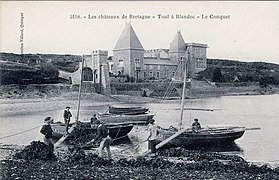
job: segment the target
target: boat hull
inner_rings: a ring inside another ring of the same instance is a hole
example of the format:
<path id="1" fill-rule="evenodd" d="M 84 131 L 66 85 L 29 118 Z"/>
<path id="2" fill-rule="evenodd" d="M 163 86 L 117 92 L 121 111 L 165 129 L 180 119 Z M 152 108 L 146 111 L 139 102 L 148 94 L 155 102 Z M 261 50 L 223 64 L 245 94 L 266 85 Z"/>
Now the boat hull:
<path id="1" fill-rule="evenodd" d="M 116 139 L 114 138 L 119 138 L 127 136 L 128 133 L 132 130 L 133 126 L 134 125 L 128 124 L 119 125 L 121 124 L 117 125 L 107 125 L 108 128 L 110 133 L 109 133 L 111 138 Z M 95 126 L 91 127 L 90 123 L 82 123 L 77 126 L 77 128 L 69 136 L 69 138 L 76 136 L 86 136 L 90 135 L 95 136 L 97 133 L 97 126 Z M 58 139 L 62 137 L 65 133 L 65 125 L 63 124 L 51 124 L 51 125 L 53 132 L 53 139 Z"/>
<path id="2" fill-rule="evenodd" d="M 122 123 L 138 125 L 145 125 L 149 123 L 149 120 L 153 118 L 154 116 L 154 114 L 147 114 L 149 113 L 143 114 L 134 115 L 122 114 L 119 115 L 115 114 L 99 114 L 101 113 L 97 114 L 97 119 L 105 123 L 113 124 Z"/>
<path id="3" fill-rule="evenodd" d="M 122 107 L 110 106 L 109 109 L 109 113 L 114 114 L 122 114 L 135 115 L 142 114 L 146 113 L 149 109 L 148 108 L 140 107 Z"/>
<path id="4" fill-rule="evenodd" d="M 191 148 L 191 149 L 195 148 L 208 147 L 225 144 L 229 144 L 234 143 L 235 140 L 242 137 L 245 131 L 245 129 L 241 127 L 233 128 L 222 128 L 208 129 L 200 130 L 202 131 L 196 133 L 194 132 L 190 129 L 170 141 L 166 146 L 169 147 L 180 147 Z M 158 140 L 162 141 L 175 134 L 178 131 L 165 130 L 161 130 L 163 131 L 160 131 L 161 136 Z"/>

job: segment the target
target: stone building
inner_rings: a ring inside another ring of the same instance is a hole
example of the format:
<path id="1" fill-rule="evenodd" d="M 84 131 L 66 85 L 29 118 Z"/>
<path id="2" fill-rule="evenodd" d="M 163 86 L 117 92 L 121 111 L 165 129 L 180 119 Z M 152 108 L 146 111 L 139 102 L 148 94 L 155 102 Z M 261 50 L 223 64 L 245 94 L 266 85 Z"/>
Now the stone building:
<path id="1" fill-rule="evenodd" d="M 126 75 L 131 78 L 134 79 L 142 79 L 143 77 L 143 67 L 144 53 L 144 49 L 130 23 L 126 23 L 126 25 L 120 36 L 120 37 L 115 46 L 113 50 L 113 73 L 116 74 Z"/>
<path id="2" fill-rule="evenodd" d="M 170 49 L 158 49 L 144 50 L 144 49 L 139 39 L 130 23 L 126 23 L 125 27 L 122 32 L 113 50 L 113 56 L 108 58 L 108 51 L 98 50 L 94 50 L 91 55 L 84 56 L 85 62 L 83 66 L 83 81 L 94 84 L 101 84 L 105 89 L 110 87 L 109 82 L 109 74 L 126 76 L 128 81 L 137 82 L 140 80 L 164 80 L 173 78 L 176 74 L 176 78 L 181 78 L 184 72 L 177 73 L 177 69 L 181 68 L 181 70 L 187 67 L 187 77 L 195 77 L 196 73 L 200 72 L 206 68 L 206 52 L 207 46 L 206 44 L 192 43 L 185 43 L 180 31 L 177 32 L 173 40 L 170 44 Z M 64 72 L 60 71 L 60 77 L 70 80 L 73 84 L 78 84 L 80 81 L 80 71 L 82 67 L 80 63 L 79 70 L 73 73 Z"/>
<path id="3" fill-rule="evenodd" d="M 169 79 L 173 77 L 180 63 L 182 63 L 182 68 L 187 68 L 187 77 L 195 77 L 196 73 L 200 72 L 206 68 L 206 52 L 207 46 L 206 44 L 192 43 L 185 43 L 180 31 L 177 32 L 173 40 L 170 44 L 170 49 L 160 49 L 144 50 L 142 45 L 133 28 L 130 23 L 126 23 L 125 27 L 121 34 L 119 39 L 117 42 L 113 51 L 113 63 L 109 63 L 112 68 L 112 73 L 116 75 L 126 75 L 132 79 L 138 80 L 151 79 L 156 79 L 160 80 Z M 182 73 L 177 75 L 181 77 Z"/>
<path id="4" fill-rule="evenodd" d="M 81 76 L 81 68 L 83 73 L 82 77 L 84 84 L 90 85 L 91 84 L 100 84 L 105 94 L 109 94 L 111 93 L 109 77 L 109 70 L 108 55 L 108 51 L 100 50 L 96 50 L 92 51 L 91 55 L 83 55 L 84 63 L 83 65 L 80 61 L 79 66 L 78 70 L 72 73 L 67 72 L 63 71 L 59 71 L 59 77 L 61 78 L 70 80 L 71 84 L 80 84 Z"/>

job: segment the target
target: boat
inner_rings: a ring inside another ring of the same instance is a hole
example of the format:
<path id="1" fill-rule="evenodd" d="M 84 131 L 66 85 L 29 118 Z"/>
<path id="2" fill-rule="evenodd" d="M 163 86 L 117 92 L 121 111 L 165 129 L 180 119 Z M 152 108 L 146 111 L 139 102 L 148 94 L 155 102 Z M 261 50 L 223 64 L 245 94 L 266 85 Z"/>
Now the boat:
<path id="1" fill-rule="evenodd" d="M 56 147 L 60 145 L 61 143 L 67 139 L 75 138 L 83 136 L 90 136 L 95 137 L 97 133 L 97 125 L 93 123 L 89 122 L 83 122 L 79 121 L 80 104 L 81 94 L 83 67 L 84 63 L 84 57 L 82 61 L 81 74 L 81 79 L 79 87 L 78 100 L 77 113 L 76 118 L 76 122 L 72 123 L 69 124 L 69 128 L 68 130 L 69 134 L 66 134 L 66 131 L 65 124 L 60 122 L 55 122 L 51 124 L 51 127 L 53 131 L 53 139 L 56 140 L 58 139 L 54 146 Z M 110 117 L 104 116 L 104 118 L 99 119 L 108 127 L 110 136 L 113 139 L 119 139 L 125 137 L 127 137 L 127 135 L 132 129 L 134 125 L 128 122 L 124 122 L 121 120 L 123 120 L 122 116 L 116 115 L 114 116 L 108 116 Z M 122 118 L 115 119 L 115 121 L 111 121 L 117 116 L 121 117 Z M 125 117 L 127 116 L 129 115 L 125 115 Z M 138 119 L 141 120 L 143 119 Z"/>
<path id="2" fill-rule="evenodd" d="M 231 126 L 222 126 L 208 127 L 210 126 L 202 127 L 197 132 L 193 131 L 191 125 L 187 128 L 182 125 L 184 105 L 186 88 L 187 77 L 187 69 L 185 65 L 184 67 L 183 88 L 182 90 L 180 110 L 180 119 L 178 123 L 178 128 L 160 129 L 159 133 L 160 137 L 159 139 L 160 143 L 156 145 L 156 149 L 163 147 L 185 147 L 191 149 L 194 147 L 201 149 L 201 148 L 205 148 L 209 146 L 224 144 L 234 143 L 235 140 L 242 137 L 245 131 L 245 127 Z M 186 60 L 181 60 L 180 64 L 186 64 Z"/>
<path id="3" fill-rule="evenodd" d="M 126 137 L 128 133 L 132 130 L 134 125 L 125 123 L 121 124 L 120 123 L 116 124 L 105 123 L 105 124 L 109 130 L 109 134 L 111 138 L 115 139 L 117 138 Z M 97 133 L 97 127 L 96 125 L 92 125 L 88 122 L 79 122 L 79 123 L 75 128 L 71 134 L 69 134 L 69 139 L 70 139 L 77 136 L 86 135 L 96 135 Z M 61 123 L 52 123 L 51 126 L 53 130 L 53 139 L 59 139 L 66 133 L 65 128 L 65 124 Z M 71 123 L 69 126 L 69 130 L 74 124 L 75 126 L 75 123 Z"/>
<path id="4" fill-rule="evenodd" d="M 105 123 L 110 124 L 125 124 L 142 125 L 146 125 L 150 122 L 148 121 L 153 118 L 155 114 L 148 113 L 138 114 L 120 114 L 102 113 L 97 113 L 96 115 L 98 120 L 99 120 Z"/>
<path id="5" fill-rule="evenodd" d="M 182 147 L 192 149 L 200 148 L 198 149 L 210 147 L 217 145 L 225 145 L 229 144 L 234 143 L 235 140 L 243 136 L 243 135 L 245 131 L 245 127 L 226 126 L 228 127 L 219 127 L 203 128 L 197 132 L 193 132 L 191 128 L 187 128 L 183 133 L 171 140 L 166 144 L 166 147 Z M 169 138 L 174 135 L 178 132 L 177 130 L 163 129 L 161 130 L 160 131 L 161 136 L 159 139 L 162 143 L 165 139 Z"/>
<path id="6" fill-rule="evenodd" d="M 131 115 L 146 114 L 144 113 L 148 112 L 149 109 L 144 107 L 123 107 L 117 106 L 119 107 L 115 106 L 109 106 L 109 108 L 108 112 L 112 114 L 122 114 Z"/>

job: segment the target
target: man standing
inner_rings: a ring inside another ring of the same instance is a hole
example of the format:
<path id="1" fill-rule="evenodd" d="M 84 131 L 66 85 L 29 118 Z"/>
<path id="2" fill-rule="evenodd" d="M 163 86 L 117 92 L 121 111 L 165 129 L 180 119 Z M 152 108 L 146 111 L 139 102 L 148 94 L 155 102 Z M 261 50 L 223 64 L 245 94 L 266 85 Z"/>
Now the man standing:
<path id="1" fill-rule="evenodd" d="M 111 158 L 111 156 L 110 145 L 112 141 L 112 140 L 109 135 L 109 131 L 107 127 L 103 124 L 99 121 L 101 120 L 96 120 L 95 122 L 97 125 L 97 135 L 94 139 L 87 143 L 88 144 L 94 143 L 96 141 L 100 139 L 101 139 L 101 142 L 99 147 L 98 150 L 99 157 L 103 157 L 103 151 L 105 147 L 107 149 L 108 157 L 109 161 Z"/>
<path id="2" fill-rule="evenodd" d="M 44 136 L 43 140 L 45 144 L 49 146 L 53 152 L 54 149 L 54 146 L 51 140 L 53 131 L 50 124 L 53 123 L 53 119 L 50 117 L 46 117 L 44 121 L 45 124 L 42 127 L 40 131 Z"/>
<path id="3" fill-rule="evenodd" d="M 66 110 L 64 110 L 64 116 L 63 114 L 65 125 L 65 131 L 67 135 L 68 133 L 68 128 L 70 121 L 70 117 L 71 119 L 72 115 L 70 111 L 70 106 L 69 108 L 67 105 Z"/>
<path id="4" fill-rule="evenodd" d="M 148 128 L 149 135 L 147 139 L 148 141 L 148 149 L 151 149 L 151 153 L 155 153 L 156 151 L 156 145 L 161 141 L 156 140 L 160 137 L 158 136 L 159 134 L 159 127 L 154 123 L 155 121 L 156 120 L 152 119 L 149 121 L 150 125 Z"/>
<path id="5" fill-rule="evenodd" d="M 195 117 L 194 121 L 195 121 L 192 125 L 192 129 L 194 133 L 195 131 L 195 133 L 199 131 L 201 128 L 200 122 L 199 124 L 197 117 L 196 119 Z"/>

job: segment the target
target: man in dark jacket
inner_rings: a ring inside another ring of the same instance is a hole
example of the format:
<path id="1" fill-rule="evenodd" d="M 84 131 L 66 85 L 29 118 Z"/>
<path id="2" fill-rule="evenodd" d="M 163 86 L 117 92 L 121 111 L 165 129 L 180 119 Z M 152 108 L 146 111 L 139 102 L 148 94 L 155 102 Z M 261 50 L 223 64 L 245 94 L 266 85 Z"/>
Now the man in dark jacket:
<path id="1" fill-rule="evenodd" d="M 195 117 L 194 121 L 196 121 L 192 124 L 192 128 L 193 132 L 198 132 L 201 128 L 200 122 L 199 124 L 197 117 L 196 119 Z"/>
<path id="2" fill-rule="evenodd" d="M 64 110 L 64 116 L 63 114 L 65 125 L 65 132 L 68 133 L 68 128 L 70 121 L 70 117 L 71 119 L 72 115 L 70 111 L 70 107 L 66 107 L 66 110 Z"/>
<path id="3" fill-rule="evenodd" d="M 53 123 L 53 119 L 50 117 L 46 117 L 44 121 L 45 123 L 42 127 L 40 131 L 44 136 L 44 140 L 43 138 L 45 144 L 48 145 L 53 151 L 54 146 L 51 140 L 53 131 L 50 124 Z"/>
<path id="4" fill-rule="evenodd" d="M 98 120 L 97 119 L 94 123 L 98 124 L 97 125 L 97 135 L 94 139 L 87 143 L 88 144 L 94 143 L 96 141 L 100 139 L 101 139 L 101 142 L 99 147 L 98 150 L 99 157 L 103 157 L 103 151 L 105 147 L 107 150 L 108 155 L 108 159 L 111 159 L 111 156 L 110 145 L 112 141 L 112 140 L 109 135 L 109 131 L 107 127 Z"/>

